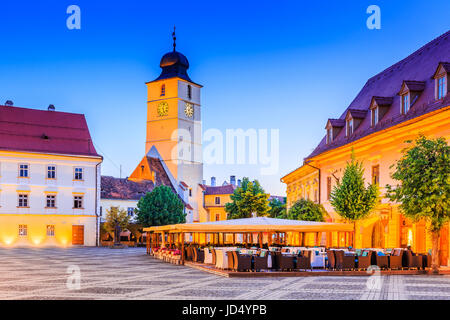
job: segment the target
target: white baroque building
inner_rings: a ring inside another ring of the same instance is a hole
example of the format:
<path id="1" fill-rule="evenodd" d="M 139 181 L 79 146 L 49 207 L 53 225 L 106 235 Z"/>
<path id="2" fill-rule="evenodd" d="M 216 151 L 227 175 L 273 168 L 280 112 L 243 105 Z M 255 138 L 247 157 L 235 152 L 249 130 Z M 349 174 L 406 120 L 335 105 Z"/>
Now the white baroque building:
<path id="1" fill-rule="evenodd" d="M 51 107 L 47 110 L 41 110 L 18 108 L 10 104 L 5 106 L 0 106 L 0 246 L 23 246 L 27 245 L 40 246 L 65 246 L 78 245 L 93 246 L 97 245 L 99 230 L 100 168 L 102 157 L 98 155 L 93 145 L 84 115 L 58 112 Z"/>

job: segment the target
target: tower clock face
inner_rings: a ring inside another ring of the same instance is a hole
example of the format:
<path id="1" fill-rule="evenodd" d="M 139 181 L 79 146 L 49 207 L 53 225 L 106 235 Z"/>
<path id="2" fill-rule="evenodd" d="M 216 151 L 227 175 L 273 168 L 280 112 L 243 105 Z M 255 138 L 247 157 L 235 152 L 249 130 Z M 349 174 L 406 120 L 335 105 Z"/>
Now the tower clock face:
<path id="1" fill-rule="evenodd" d="M 192 118 L 194 114 L 194 108 L 192 104 L 190 103 L 185 103 L 185 108 L 184 110 L 185 114 L 188 118 Z"/>
<path id="2" fill-rule="evenodd" d="M 163 101 L 164 102 L 160 102 L 157 109 L 158 116 L 166 116 L 168 115 L 169 107 L 168 103 Z"/>

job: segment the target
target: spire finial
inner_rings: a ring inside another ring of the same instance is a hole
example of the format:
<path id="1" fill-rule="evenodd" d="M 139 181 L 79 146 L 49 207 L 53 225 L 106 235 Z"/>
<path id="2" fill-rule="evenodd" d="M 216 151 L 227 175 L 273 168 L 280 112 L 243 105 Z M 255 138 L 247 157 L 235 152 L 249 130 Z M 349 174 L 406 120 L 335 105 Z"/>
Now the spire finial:
<path id="1" fill-rule="evenodd" d="M 173 50 L 175 53 L 176 49 L 176 27 L 174 24 L 174 30 L 172 34 L 173 42 L 173 48 L 174 48 Z"/>

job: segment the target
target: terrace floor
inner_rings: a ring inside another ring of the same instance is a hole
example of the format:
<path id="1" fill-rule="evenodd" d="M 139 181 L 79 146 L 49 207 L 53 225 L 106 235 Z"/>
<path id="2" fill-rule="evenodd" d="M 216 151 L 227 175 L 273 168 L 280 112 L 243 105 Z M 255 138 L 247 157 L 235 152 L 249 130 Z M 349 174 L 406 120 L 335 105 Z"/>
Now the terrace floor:
<path id="1" fill-rule="evenodd" d="M 218 299 L 263 299 L 268 300 L 285 299 L 443 299 L 450 300 L 450 276 L 444 275 L 435 276 L 429 275 L 382 275 L 374 277 L 364 276 L 331 276 L 244 278 L 227 278 L 188 267 L 166 263 L 145 255 L 145 248 L 134 248 L 113 250 L 108 248 L 72 248 L 68 249 L 50 248 L 18 248 L 10 249 L 0 248 L 0 299 L 170 299 L 193 299 L 197 300 Z M 80 288 L 76 287 L 77 272 L 71 274 L 69 270 L 79 270 Z"/>

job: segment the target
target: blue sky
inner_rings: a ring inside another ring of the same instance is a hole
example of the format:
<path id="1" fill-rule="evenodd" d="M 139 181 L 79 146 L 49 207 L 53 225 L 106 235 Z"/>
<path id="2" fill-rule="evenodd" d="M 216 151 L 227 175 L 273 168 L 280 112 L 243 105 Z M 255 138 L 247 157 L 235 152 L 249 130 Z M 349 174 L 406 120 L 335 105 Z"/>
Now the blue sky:
<path id="1" fill-rule="evenodd" d="M 220 183 L 231 175 L 258 178 L 269 193 L 283 195 L 286 191 L 279 178 L 299 166 L 324 135 L 327 118 L 339 116 L 369 78 L 406 56 L 449 29 L 450 2 L 446 0 L 426 1 L 317 1 L 185 1 L 59 1 L 23 1 L 0 3 L 0 34 L 3 48 L 0 52 L 0 102 L 10 99 L 18 106 L 44 109 L 53 103 L 58 111 L 85 113 L 97 150 L 105 157 L 102 174 L 118 176 L 121 164 L 124 177 L 130 174 L 144 154 L 145 143 L 146 91 L 145 82 L 155 79 L 160 73 L 159 62 L 162 55 L 171 50 L 171 35 L 173 24 L 177 26 L 178 50 L 187 56 L 191 65 L 189 73 L 193 81 L 203 84 L 202 101 L 203 129 L 280 129 L 280 168 L 278 173 L 270 176 L 260 176 L 259 166 L 241 165 L 205 165 L 205 180 L 215 175 Z M 68 30 L 66 26 L 66 9 L 71 3 L 81 7 L 81 30 Z M 371 3 L 381 7 L 381 30 L 368 30 L 366 9 Z"/>

